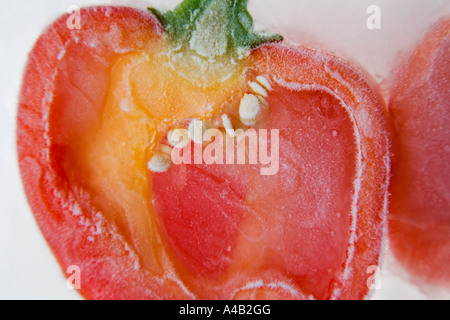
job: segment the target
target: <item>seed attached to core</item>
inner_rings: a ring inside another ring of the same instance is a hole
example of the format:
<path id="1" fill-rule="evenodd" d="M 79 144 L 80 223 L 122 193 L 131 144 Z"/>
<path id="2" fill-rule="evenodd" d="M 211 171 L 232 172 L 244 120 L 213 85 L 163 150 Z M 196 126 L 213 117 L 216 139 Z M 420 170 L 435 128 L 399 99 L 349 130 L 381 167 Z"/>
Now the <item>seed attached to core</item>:
<path id="1" fill-rule="evenodd" d="M 259 84 L 260 84 L 266 89 L 270 91 L 272 90 L 272 87 L 269 81 L 263 76 L 257 76 L 256 79 Z"/>
<path id="2" fill-rule="evenodd" d="M 173 129 L 172 129 L 168 132 L 167 139 L 170 145 L 174 147 L 182 149 L 183 148 L 189 144 L 190 140 L 189 135 L 186 129 L 182 128 L 175 128 Z"/>
<path id="3" fill-rule="evenodd" d="M 259 101 L 258 97 L 252 94 L 245 94 L 243 98 L 241 100 L 239 110 L 239 115 L 242 122 L 247 125 L 250 124 L 250 125 L 255 123 L 257 115 L 258 115 L 261 110 L 260 99 Z"/>
<path id="4" fill-rule="evenodd" d="M 164 153 L 166 152 L 161 152 L 157 151 L 152 157 L 148 163 L 147 166 L 149 170 L 155 173 L 161 173 L 167 171 L 170 166 L 171 161 L 170 154 Z"/>
<path id="5" fill-rule="evenodd" d="M 222 123 L 225 130 L 229 136 L 233 137 L 235 136 L 235 132 L 231 121 L 227 114 L 223 114 L 222 117 Z"/>
<path id="6" fill-rule="evenodd" d="M 190 123 L 188 129 L 188 133 L 190 138 L 194 143 L 199 144 L 203 144 L 203 134 L 208 128 L 207 122 L 197 119 L 193 119 Z"/>
<path id="7" fill-rule="evenodd" d="M 255 82 L 249 82 L 249 84 L 252 90 L 257 94 L 263 97 L 267 97 L 268 96 L 267 92 L 259 83 Z"/>

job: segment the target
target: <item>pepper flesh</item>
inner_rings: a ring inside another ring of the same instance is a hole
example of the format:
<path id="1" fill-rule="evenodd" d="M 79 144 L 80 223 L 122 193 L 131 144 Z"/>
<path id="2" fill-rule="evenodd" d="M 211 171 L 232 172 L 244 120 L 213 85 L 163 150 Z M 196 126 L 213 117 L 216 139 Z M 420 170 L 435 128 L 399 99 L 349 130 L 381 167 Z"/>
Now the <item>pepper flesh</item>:
<path id="1" fill-rule="evenodd" d="M 88 26 L 81 30 L 68 30 L 65 23 L 68 16 L 62 17 L 41 37 L 31 55 L 24 81 L 18 119 L 18 148 L 21 170 L 27 195 L 37 220 L 63 268 L 76 263 L 84 271 L 82 294 L 88 298 L 185 298 L 206 297 L 204 288 L 190 289 L 187 285 L 196 271 L 182 263 L 179 252 L 165 235 L 160 217 L 166 212 L 156 214 L 152 205 L 153 176 L 145 166 L 161 136 L 181 119 L 189 116 L 204 117 L 221 116 L 219 111 L 225 111 L 232 117 L 238 110 L 238 100 L 246 93 L 248 81 L 263 74 L 285 82 L 288 105 L 296 103 L 295 89 L 289 88 L 289 82 L 327 91 L 317 96 L 334 101 L 331 106 L 346 105 L 344 120 L 353 125 L 345 132 L 355 131 L 356 179 L 360 184 L 353 183 L 352 203 L 349 231 L 339 236 L 348 240 L 349 246 L 337 261 L 345 265 L 315 293 L 308 289 L 296 296 L 282 286 L 245 286 L 241 288 L 230 283 L 222 295 L 216 294 L 214 298 L 265 297 L 306 297 L 310 294 L 319 298 L 363 298 L 368 292 L 365 269 L 378 261 L 384 221 L 388 164 L 388 144 L 381 100 L 367 84 L 363 75 L 335 57 L 310 50 L 293 49 L 282 45 L 265 45 L 253 50 L 240 71 L 217 88 L 192 85 L 186 82 L 186 77 L 173 75 L 164 64 L 154 64 L 157 54 L 151 54 L 162 44 L 162 28 L 152 15 L 133 9 L 104 7 L 85 9 L 82 13 Z M 176 92 L 171 99 L 169 89 L 159 91 L 167 100 L 146 89 L 158 87 L 161 74 L 168 75 L 163 80 Z M 251 246 L 245 245 L 235 265 L 239 268 L 249 267 L 243 259 Z M 295 266 L 286 265 L 286 282 L 295 271 Z M 206 288 L 218 279 L 205 278 Z M 272 103 L 285 99 L 281 93 Z M 259 177 L 253 177 L 251 183 L 258 184 Z M 242 244 L 243 239 L 230 236 Z M 224 110 L 223 102 L 231 103 Z"/>

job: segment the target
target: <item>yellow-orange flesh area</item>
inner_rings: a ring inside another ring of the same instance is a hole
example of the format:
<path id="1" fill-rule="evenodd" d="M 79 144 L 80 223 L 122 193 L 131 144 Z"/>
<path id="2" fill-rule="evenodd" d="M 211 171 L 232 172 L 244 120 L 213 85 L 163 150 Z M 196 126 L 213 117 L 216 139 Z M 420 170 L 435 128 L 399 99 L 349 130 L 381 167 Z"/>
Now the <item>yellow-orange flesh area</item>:
<path id="1" fill-rule="evenodd" d="M 168 63 L 163 40 L 144 52 L 134 52 L 125 55 L 116 60 L 110 70 L 106 97 L 97 116 L 91 116 L 84 128 L 68 136 L 64 132 L 66 127 L 54 131 L 56 143 L 63 145 L 65 171 L 68 177 L 91 193 L 93 203 L 110 221 L 114 222 L 134 247 L 141 258 L 143 266 L 158 275 L 163 273 L 163 261 L 167 261 L 165 249 L 153 215 L 151 188 L 151 173 L 146 166 L 159 142 L 163 139 L 169 129 L 180 124 L 180 120 L 211 117 L 218 113 L 226 100 L 238 93 L 242 85 L 242 72 L 238 72 L 219 85 L 207 87 L 199 86 L 174 72 L 173 67 Z M 68 123 L 74 123 L 72 119 L 67 120 L 71 112 L 76 115 L 77 101 L 68 101 L 67 94 L 73 87 L 68 88 L 71 80 L 65 79 L 60 84 L 56 98 L 66 96 L 64 101 L 65 107 L 58 116 Z M 73 79 L 77 71 L 73 66 L 65 74 Z M 95 60 L 91 67 L 95 69 Z"/>

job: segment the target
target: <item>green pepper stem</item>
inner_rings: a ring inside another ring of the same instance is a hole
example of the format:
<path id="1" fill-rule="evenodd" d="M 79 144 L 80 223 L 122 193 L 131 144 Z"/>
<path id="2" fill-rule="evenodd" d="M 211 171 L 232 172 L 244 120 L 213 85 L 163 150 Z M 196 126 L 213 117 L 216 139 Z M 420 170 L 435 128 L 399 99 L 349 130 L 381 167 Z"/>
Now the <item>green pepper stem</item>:
<path id="1" fill-rule="evenodd" d="M 265 34 L 253 32 L 253 20 L 247 9 L 247 4 L 248 0 L 185 0 L 173 10 L 162 13 L 156 9 L 148 8 L 158 18 L 165 28 L 167 35 L 171 41 L 173 46 L 178 50 L 186 52 L 193 51 L 198 55 L 205 58 L 214 59 L 219 57 L 228 56 L 239 59 L 243 52 L 256 47 L 264 43 L 283 40 L 281 36 L 276 34 Z"/>

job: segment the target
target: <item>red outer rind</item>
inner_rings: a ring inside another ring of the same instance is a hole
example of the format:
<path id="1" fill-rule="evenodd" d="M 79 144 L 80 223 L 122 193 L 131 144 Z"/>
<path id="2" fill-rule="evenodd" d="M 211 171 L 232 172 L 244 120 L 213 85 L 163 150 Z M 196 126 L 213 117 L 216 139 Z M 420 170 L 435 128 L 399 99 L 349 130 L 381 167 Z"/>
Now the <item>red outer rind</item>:
<path id="1" fill-rule="evenodd" d="M 30 54 L 23 81 L 18 113 L 17 134 L 17 146 L 20 170 L 27 198 L 40 228 L 65 273 L 69 265 L 79 265 L 81 272 L 81 294 L 88 299 L 145 299 L 185 297 L 182 292 L 177 292 L 176 286 L 170 289 L 170 280 L 163 287 L 155 278 L 139 265 L 139 258 L 122 238 L 120 234 L 90 205 L 89 195 L 83 190 L 73 189 L 64 178 L 57 152 L 48 133 L 49 127 L 48 118 L 52 111 L 52 94 L 55 88 L 54 80 L 59 61 L 59 56 L 74 39 L 79 38 L 78 45 L 87 47 L 90 43 L 85 43 L 84 35 L 95 32 L 105 26 L 114 24 L 120 30 L 127 33 L 131 29 L 136 38 L 130 40 L 134 45 L 127 50 L 142 50 L 149 39 L 160 36 L 163 32 L 162 27 L 152 15 L 141 10 L 122 7 L 95 7 L 81 10 L 82 30 L 68 30 L 66 23 L 69 15 L 64 15 L 49 27 L 39 39 Z M 122 52 L 115 53 L 107 43 L 100 43 L 99 47 L 109 48 L 109 52 L 98 52 L 110 57 L 111 61 Z"/>
<path id="2" fill-rule="evenodd" d="M 349 66 L 349 64 L 331 55 L 305 48 L 294 48 L 277 44 L 270 44 L 257 48 L 251 55 L 251 64 L 257 73 L 268 74 L 281 77 L 288 82 L 295 82 L 307 85 L 325 86 L 333 92 L 347 105 L 350 118 L 356 127 L 360 137 L 361 163 L 361 190 L 356 204 L 357 212 L 354 259 L 349 260 L 348 267 L 350 273 L 348 277 L 343 276 L 334 286 L 330 298 L 347 299 L 364 299 L 367 295 L 370 284 L 369 280 L 373 273 L 373 267 L 379 267 L 383 239 L 385 230 L 390 172 L 390 146 L 386 116 L 387 111 L 383 101 L 379 94 L 368 85 L 368 79 L 361 71 Z M 352 255 L 348 251 L 347 258 Z"/>

